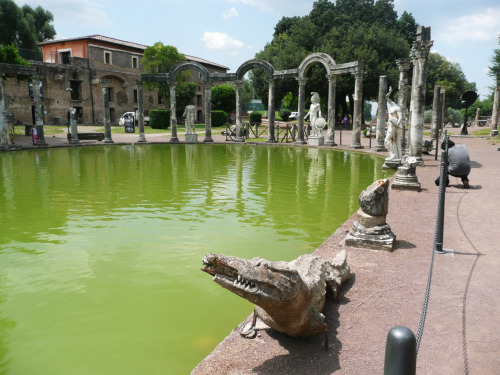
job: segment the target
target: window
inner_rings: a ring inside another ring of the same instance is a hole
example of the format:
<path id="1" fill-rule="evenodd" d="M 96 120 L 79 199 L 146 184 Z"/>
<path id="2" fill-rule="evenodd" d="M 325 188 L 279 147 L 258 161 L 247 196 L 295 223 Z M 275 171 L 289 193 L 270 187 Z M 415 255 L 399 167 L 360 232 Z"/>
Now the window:
<path id="1" fill-rule="evenodd" d="M 64 52 L 60 52 L 60 63 L 63 64 L 70 64 L 71 51 L 66 51 Z"/>
<path id="2" fill-rule="evenodd" d="M 104 54 L 104 64 L 112 64 L 112 59 L 111 52 L 109 51 L 105 51 Z"/>
<path id="3" fill-rule="evenodd" d="M 34 99 L 33 87 L 33 83 L 31 82 L 29 82 L 29 86 L 28 87 L 29 91 L 29 95 L 31 99 Z M 42 83 L 41 80 L 39 84 L 40 98 L 43 99 L 43 90 Z"/>
<path id="4" fill-rule="evenodd" d="M 132 68 L 134 69 L 138 69 L 139 65 L 138 61 L 138 57 L 134 56 L 132 56 Z"/>
<path id="5" fill-rule="evenodd" d="M 138 102 L 138 90 L 136 89 L 134 89 L 133 95 L 134 103 L 137 104 Z"/>
<path id="6" fill-rule="evenodd" d="M 201 95 L 197 95 L 197 106 L 202 106 L 202 97 Z"/>
<path id="7" fill-rule="evenodd" d="M 162 104 L 162 98 L 160 94 L 158 94 L 158 104 Z"/>
<path id="8" fill-rule="evenodd" d="M 107 90 L 108 90 L 108 94 L 109 102 L 114 102 L 114 88 L 112 87 L 108 87 Z"/>
<path id="9" fill-rule="evenodd" d="M 81 100 L 81 81 L 74 80 L 70 80 L 70 84 L 71 100 Z"/>

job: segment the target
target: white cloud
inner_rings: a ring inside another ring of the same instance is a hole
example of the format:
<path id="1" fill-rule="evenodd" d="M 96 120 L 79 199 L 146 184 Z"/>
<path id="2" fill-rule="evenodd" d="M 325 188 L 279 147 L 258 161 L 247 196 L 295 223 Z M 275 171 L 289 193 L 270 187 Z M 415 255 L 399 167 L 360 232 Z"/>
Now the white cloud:
<path id="1" fill-rule="evenodd" d="M 226 10 L 223 14 L 223 18 L 227 19 L 228 18 L 234 17 L 238 17 L 239 15 L 235 7 L 230 8 L 232 9 Z"/>
<path id="2" fill-rule="evenodd" d="M 273 13 L 280 16 L 303 15 L 307 14 L 311 11 L 314 0 L 248 0 L 232 0 L 232 2 L 253 6 L 258 8 L 260 11 L 265 12 Z"/>
<path id="3" fill-rule="evenodd" d="M 438 31 L 435 39 L 441 41 L 452 44 L 460 44 L 466 42 L 490 42 L 496 40 L 500 29 L 500 7 L 495 8 L 489 8 L 479 13 L 472 14 L 454 19 L 445 22 L 442 28 Z"/>
<path id="4" fill-rule="evenodd" d="M 203 36 L 201 40 L 205 43 L 205 48 L 221 51 L 233 55 L 237 54 L 240 49 L 244 46 L 243 42 L 232 38 L 228 35 L 224 33 L 218 32 L 212 32 L 206 31 Z"/>
<path id="5" fill-rule="evenodd" d="M 67 0 L 63 1 L 57 0 L 46 0 L 42 1 L 38 0 L 14 0 L 20 6 L 27 4 L 34 8 L 40 5 L 46 10 L 49 10 L 54 16 L 55 25 L 62 23 L 76 24 L 81 23 L 92 25 L 100 25 L 110 22 L 107 14 L 104 10 L 104 5 L 95 1 L 89 0 Z"/>

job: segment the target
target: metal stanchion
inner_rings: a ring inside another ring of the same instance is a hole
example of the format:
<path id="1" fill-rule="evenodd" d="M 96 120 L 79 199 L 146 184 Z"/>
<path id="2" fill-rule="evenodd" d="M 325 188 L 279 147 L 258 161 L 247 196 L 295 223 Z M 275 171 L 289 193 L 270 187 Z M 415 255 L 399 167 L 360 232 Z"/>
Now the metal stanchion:
<path id="1" fill-rule="evenodd" d="M 437 230 L 436 238 L 436 242 L 434 251 L 440 254 L 444 254 L 445 252 L 443 249 L 444 225 L 445 203 L 446 182 L 448 173 L 447 171 L 448 165 L 448 141 L 449 137 L 445 132 L 444 142 L 445 140 L 445 150 L 441 154 L 441 163 L 439 183 L 439 189 L 438 214 L 436 232 Z"/>
<path id="2" fill-rule="evenodd" d="M 384 375 L 416 375 L 416 359 L 417 355 L 416 350 L 416 339 L 414 333 L 409 328 L 402 326 L 396 326 L 390 330 L 387 336 L 384 369 Z"/>

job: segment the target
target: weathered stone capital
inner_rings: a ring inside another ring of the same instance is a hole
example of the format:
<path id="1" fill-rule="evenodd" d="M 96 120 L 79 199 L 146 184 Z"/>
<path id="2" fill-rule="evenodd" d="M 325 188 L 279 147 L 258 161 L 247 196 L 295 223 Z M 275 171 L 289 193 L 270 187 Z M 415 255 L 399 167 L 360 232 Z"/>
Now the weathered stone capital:
<path id="1" fill-rule="evenodd" d="M 296 78 L 297 82 L 298 80 L 299 86 L 305 86 L 306 83 L 308 79 L 306 78 Z"/>
<path id="2" fill-rule="evenodd" d="M 271 79 L 269 81 L 268 79 L 269 88 L 275 88 L 276 82 L 275 80 Z"/>
<path id="3" fill-rule="evenodd" d="M 410 57 L 414 60 L 420 58 L 426 58 L 429 56 L 430 50 L 433 44 L 433 41 L 415 41 L 410 52 Z"/>
<path id="4" fill-rule="evenodd" d="M 243 86 L 243 80 L 238 80 L 234 81 L 235 84 L 237 89 L 241 89 Z"/>
<path id="5" fill-rule="evenodd" d="M 400 72 L 406 72 L 410 69 L 411 59 L 407 58 L 396 59 L 396 63 Z"/>
<path id="6" fill-rule="evenodd" d="M 135 83 L 137 87 L 138 88 L 142 88 L 143 84 L 142 81 L 138 80 L 136 80 Z"/>
<path id="7" fill-rule="evenodd" d="M 109 87 L 109 84 L 111 84 L 111 80 L 109 79 L 100 79 L 100 82 L 103 88 L 105 88 Z"/>
<path id="8" fill-rule="evenodd" d="M 330 83 L 336 83 L 336 81 L 337 75 L 333 74 L 327 74 L 326 77 Z"/>
<path id="9" fill-rule="evenodd" d="M 173 89 L 174 91 L 177 85 L 177 82 L 172 82 L 174 83 L 169 83 L 169 86 L 171 90 Z"/>
<path id="10" fill-rule="evenodd" d="M 360 79 L 362 80 L 365 74 L 366 76 L 367 72 L 365 71 L 360 71 L 351 73 L 355 78 L 356 80 Z"/>

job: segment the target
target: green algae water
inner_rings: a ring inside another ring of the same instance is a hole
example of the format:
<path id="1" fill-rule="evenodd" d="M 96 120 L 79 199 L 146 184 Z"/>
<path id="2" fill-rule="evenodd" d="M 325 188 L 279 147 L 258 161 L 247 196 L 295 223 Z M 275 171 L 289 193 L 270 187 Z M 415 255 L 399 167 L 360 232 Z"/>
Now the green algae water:
<path id="1" fill-rule="evenodd" d="M 119 145 L 113 146 L 67 148 L 0 153 L 0 373 L 9 375 L 100 374 L 187 374 L 234 328 L 252 312 L 252 305 L 212 282 L 210 276 L 200 271 L 204 253 L 214 252 L 248 258 L 259 256 L 272 260 L 293 260 L 300 254 L 312 252 L 357 209 L 359 193 L 376 179 L 387 177 L 392 173 L 382 171 L 383 158 L 332 150 L 241 145 Z"/>

